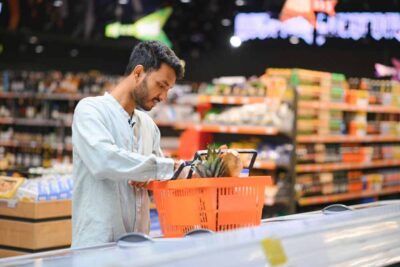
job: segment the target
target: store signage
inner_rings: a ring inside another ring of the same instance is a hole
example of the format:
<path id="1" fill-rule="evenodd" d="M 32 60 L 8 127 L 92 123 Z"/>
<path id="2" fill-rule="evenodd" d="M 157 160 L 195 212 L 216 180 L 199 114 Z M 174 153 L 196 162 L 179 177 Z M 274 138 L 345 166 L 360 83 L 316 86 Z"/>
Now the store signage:
<path id="1" fill-rule="evenodd" d="M 121 36 L 129 36 L 134 37 L 140 40 L 157 40 L 162 42 L 171 48 L 172 44 L 165 33 L 162 29 L 167 20 L 170 16 L 172 12 L 172 8 L 167 7 L 142 18 L 132 24 L 122 24 L 118 22 L 113 23 L 106 25 L 105 30 L 105 36 L 111 38 L 118 38 Z"/>
<path id="2" fill-rule="evenodd" d="M 337 3 L 337 0 L 286 0 L 280 15 L 280 20 L 283 21 L 296 17 L 301 16 L 304 18 L 314 27 L 316 26 L 316 21 L 315 12 L 320 12 L 328 14 L 330 16 L 335 16 L 335 7 Z"/>
<path id="3" fill-rule="evenodd" d="M 306 43 L 310 45 L 312 44 L 323 45 L 328 38 L 334 38 L 358 40 L 363 38 L 370 37 L 377 41 L 382 40 L 396 40 L 400 42 L 400 13 L 391 12 L 385 13 L 380 13 L 376 12 L 372 13 L 362 12 L 363 13 L 351 12 L 338 13 L 334 16 L 329 16 L 323 13 L 317 13 L 315 29 L 304 17 L 295 17 L 288 19 L 283 22 L 267 13 L 240 13 L 235 17 L 234 30 L 234 34 L 240 38 L 243 42 L 258 39 L 262 40 L 269 39 L 286 39 L 291 37 L 295 37 L 301 39 Z"/>

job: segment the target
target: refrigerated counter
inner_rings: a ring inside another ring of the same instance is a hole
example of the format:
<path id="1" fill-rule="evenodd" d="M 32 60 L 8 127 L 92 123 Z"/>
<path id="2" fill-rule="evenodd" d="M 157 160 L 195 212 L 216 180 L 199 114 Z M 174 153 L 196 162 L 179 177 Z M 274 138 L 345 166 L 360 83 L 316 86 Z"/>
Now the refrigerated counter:
<path id="1" fill-rule="evenodd" d="M 390 266 L 400 262 L 400 201 L 387 201 L 349 207 L 335 206 L 321 211 L 291 215 L 264 220 L 260 226 L 232 231 L 216 233 L 207 233 L 180 238 L 171 239 L 163 238 L 153 238 L 140 242 L 128 242 L 129 238 L 120 242 L 79 249 L 68 249 L 11 258 L 0 259 L 0 266 L 55 266 L 59 267 L 70 266 L 180 266 L 361 266 Z M 134 235 L 136 241 L 141 239 Z"/>

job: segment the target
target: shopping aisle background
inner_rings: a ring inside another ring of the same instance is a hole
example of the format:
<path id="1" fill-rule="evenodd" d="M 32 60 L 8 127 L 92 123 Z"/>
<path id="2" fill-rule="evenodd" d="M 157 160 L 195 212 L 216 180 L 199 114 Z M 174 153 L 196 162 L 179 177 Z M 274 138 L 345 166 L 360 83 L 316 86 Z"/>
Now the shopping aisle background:
<path id="1" fill-rule="evenodd" d="M 186 64 L 186 77 L 172 91 L 167 102 L 161 104 L 150 113 L 159 127 L 163 136 L 161 144 L 166 155 L 189 160 L 197 149 L 203 149 L 211 142 L 228 145 L 233 148 L 252 148 L 258 150 L 258 158 L 251 174 L 264 174 L 273 176 L 275 186 L 267 188 L 263 218 L 291 213 L 319 209 L 333 203 L 355 204 L 385 199 L 399 199 L 400 190 L 400 82 L 389 79 L 399 74 L 399 69 L 393 68 L 393 59 L 400 58 L 399 40 L 400 1 L 338 1 L 335 12 L 363 12 L 364 16 L 372 18 L 366 36 L 355 41 L 345 34 L 360 33 L 364 29 L 352 28 L 358 21 L 328 24 L 331 31 L 343 32 L 343 38 L 328 36 L 323 45 L 314 31 L 313 44 L 307 44 L 307 38 L 282 34 L 279 39 L 265 38 L 240 42 L 235 38 L 235 19 L 240 14 L 267 14 L 272 21 L 278 19 L 285 1 L 212 1 L 96 1 L 92 9 L 84 3 L 62 0 L 31 3 L 20 1 L 20 7 L 0 0 L 0 171 L 5 176 L 22 176 L 30 179 L 2 178 L 2 183 L 14 189 L 1 196 L 11 208 L 16 200 L 33 201 L 24 210 L 36 210 L 49 200 L 57 200 L 63 212 L 54 213 L 54 206 L 44 209 L 43 214 L 10 213 L 8 208 L 0 210 L 0 215 L 15 218 L 17 223 L 28 218 L 33 225 L 49 218 L 55 221 L 47 229 L 56 234 L 70 224 L 70 202 L 73 182 L 71 160 L 72 156 L 71 125 L 74 108 L 80 99 L 111 90 L 123 73 L 131 50 L 138 40 L 132 37 L 108 38 L 104 36 L 106 25 L 118 21 L 124 25 L 132 24 L 136 20 L 162 8 L 172 7 L 172 14 L 163 28 L 174 49 Z M 69 236 L 57 236 L 49 243 L 31 242 L 13 237 L 0 242 L 0 251 L 18 248 L 19 253 L 68 246 L 70 241 Z M 375 63 L 385 64 L 388 76 L 379 80 L 376 76 Z M 327 23 L 328 17 L 316 13 L 320 22 Z M 153 203 L 152 218 L 156 218 Z M 7 228 L 3 228 L 4 234 L 11 231 Z M 157 222 L 152 228 L 157 232 Z"/>

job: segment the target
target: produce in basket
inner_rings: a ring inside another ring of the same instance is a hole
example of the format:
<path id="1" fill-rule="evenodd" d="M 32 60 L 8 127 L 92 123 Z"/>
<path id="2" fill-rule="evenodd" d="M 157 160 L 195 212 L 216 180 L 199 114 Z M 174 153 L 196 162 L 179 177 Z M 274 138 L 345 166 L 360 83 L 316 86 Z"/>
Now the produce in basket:
<path id="1" fill-rule="evenodd" d="M 201 177 L 239 177 L 241 171 L 243 167 L 243 164 L 240 157 L 238 152 L 234 150 L 227 149 L 226 145 L 219 148 L 212 144 L 207 146 L 207 154 L 204 158 L 196 160 L 193 164 L 193 169 L 196 174 Z"/>

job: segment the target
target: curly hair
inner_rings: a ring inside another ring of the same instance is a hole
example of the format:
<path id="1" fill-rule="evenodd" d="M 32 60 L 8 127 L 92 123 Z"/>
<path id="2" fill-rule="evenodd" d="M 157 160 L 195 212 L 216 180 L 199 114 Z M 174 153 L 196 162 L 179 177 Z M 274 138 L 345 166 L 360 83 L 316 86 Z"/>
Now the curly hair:
<path id="1" fill-rule="evenodd" d="M 145 71 L 154 71 L 159 69 L 162 62 L 168 65 L 174 69 L 177 79 L 182 79 L 184 75 L 184 69 L 179 59 L 176 55 L 170 48 L 158 41 L 145 41 L 141 42 L 134 47 L 131 53 L 128 64 L 126 68 L 125 75 L 129 75 L 137 65 L 143 65 Z"/>

